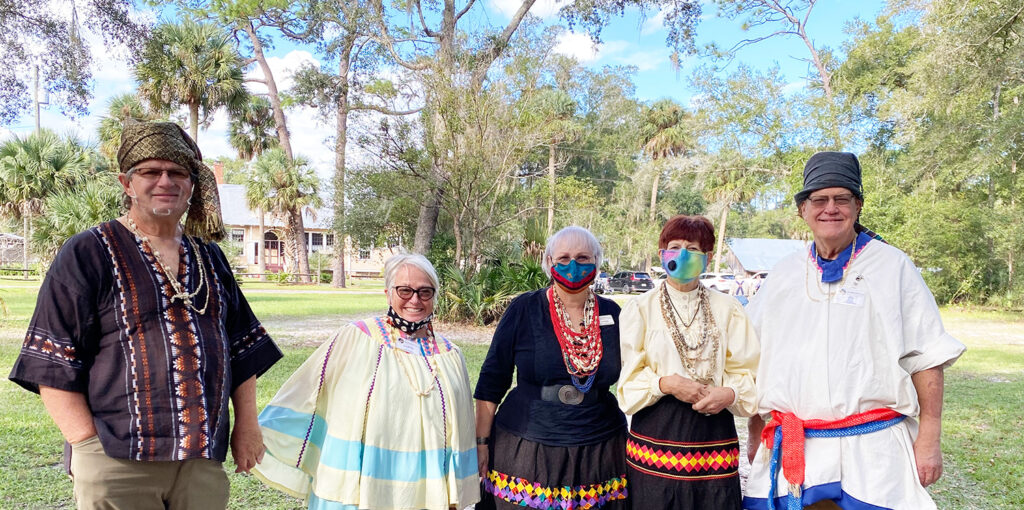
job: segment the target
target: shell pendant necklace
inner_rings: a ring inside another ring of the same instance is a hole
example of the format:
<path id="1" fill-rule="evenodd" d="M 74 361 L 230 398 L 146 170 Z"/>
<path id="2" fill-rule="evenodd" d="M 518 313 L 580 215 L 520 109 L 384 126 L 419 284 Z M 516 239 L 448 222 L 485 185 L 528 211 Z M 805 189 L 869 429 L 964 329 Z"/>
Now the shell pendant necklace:
<path id="1" fill-rule="evenodd" d="M 155 248 L 146 235 L 142 233 L 130 215 L 126 214 L 125 218 L 131 232 L 141 240 L 144 245 L 149 247 L 150 251 L 174 292 L 170 299 L 172 303 L 176 299 L 181 300 L 186 307 L 201 315 L 205 313 L 209 302 L 209 291 L 205 295 L 204 303 L 200 309 L 193 304 L 193 299 L 199 294 L 206 285 L 205 273 L 198 246 L 194 239 L 190 236 L 184 236 L 188 241 L 193 253 L 199 258 L 199 280 L 194 292 L 188 292 L 177 278 L 177 271 L 172 271 L 162 258 L 159 251 Z"/>

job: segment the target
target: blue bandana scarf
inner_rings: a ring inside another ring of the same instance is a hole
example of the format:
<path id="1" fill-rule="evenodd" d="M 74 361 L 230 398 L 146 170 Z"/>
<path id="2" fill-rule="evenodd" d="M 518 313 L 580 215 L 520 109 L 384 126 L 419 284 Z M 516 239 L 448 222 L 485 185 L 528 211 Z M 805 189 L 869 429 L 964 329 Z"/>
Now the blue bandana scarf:
<path id="1" fill-rule="evenodd" d="M 821 283 L 833 283 L 841 280 L 846 269 L 853 255 L 860 252 L 868 242 L 872 240 L 871 236 L 864 232 L 860 232 L 857 236 L 854 241 L 833 260 L 823 259 L 816 250 L 815 243 L 812 242 L 810 249 L 814 255 L 819 269 L 821 273 Z"/>

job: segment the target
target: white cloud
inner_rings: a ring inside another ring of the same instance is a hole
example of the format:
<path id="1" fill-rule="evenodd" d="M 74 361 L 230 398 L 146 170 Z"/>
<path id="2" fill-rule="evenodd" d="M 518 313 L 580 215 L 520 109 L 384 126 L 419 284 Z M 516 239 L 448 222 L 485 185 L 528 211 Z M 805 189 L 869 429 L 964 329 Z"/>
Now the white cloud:
<path id="1" fill-rule="evenodd" d="M 645 36 L 661 31 L 665 29 L 664 22 L 666 14 L 669 8 L 667 7 L 662 9 L 654 16 L 646 19 L 641 26 L 641 35 Z"/>
<path id="2" fill-rule="evenodd" d="M 787 95 L 790 94 L 795 93 L 807 87 L 808 83 L 806 80 L 801 80 L 797 81 L 788 83 L 782 88 L 782 92 Z"/>
<path id="3" fill-rule="evenodd" d="M 307 63 L 319 68 L 320 62 L 310 52 L 298 50 L 294 50 L 281 57 L 267 57 L 267 64 L 271 69 L 278 91 L 285 91 L 294 85 L 292 75 Z M 261 67 L 257 64 L 253 64 L 253 68 L 246 74 L 246 78 L 263 79 L 264 75 Z M 248 82 L 247 87 L 252 93 L 266 94 L 267 90 L 264 84 L 252 82 Z"/>
<path id="4" fill-rule="evenodd" d="M 531 8 L 529 12 L 534 16 L 547 20 L 555 17 L 562 6 L 564 0 L 538 0 Z M 503 14 L 506 18 L 510 19 L 518 11 L 522 4 L 522 0 L 491 0 L 491 6 Z"/>
<path id="5" fill-rule="evenodd" d="M 595 62 L 603 58 L 623 52 L 631 45 L 624 41 L 610 41 L 596 45 L 588 35 L 571 32 L 565 32 L 559 35 L 554 51 L 561 54 L 572 57 L 581 63 L 586 64 Z"/>
<path id="6" fill-rule="evenodd" d="M 662 50 L 655 50 L 653 51 L 636 51 L 615 59 L 619 63 L 636 66 L 639 71 L 648 71 L 656 69 L 669 60 Z"/>

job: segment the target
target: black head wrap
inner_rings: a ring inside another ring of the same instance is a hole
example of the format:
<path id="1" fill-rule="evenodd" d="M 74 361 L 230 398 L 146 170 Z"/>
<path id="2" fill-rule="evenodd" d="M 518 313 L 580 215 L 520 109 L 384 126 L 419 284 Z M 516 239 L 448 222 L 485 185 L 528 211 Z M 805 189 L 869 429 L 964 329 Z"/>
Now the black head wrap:
<path id="1" fill-rule="evenodd" d="M 863 200 L 863 192 L 861 176 L 861 169 L 858 159 L 854 154 L 846 152 L 818 152 L 809 158 L 805 165 L 803 174 L 804 182 L 804 188 L 794 196 L 795 201 L 798 206 L 809 197 L 811 193 L 817 190 L 833 187 L 842 187 L 848 189 L 859 199 Z"/>

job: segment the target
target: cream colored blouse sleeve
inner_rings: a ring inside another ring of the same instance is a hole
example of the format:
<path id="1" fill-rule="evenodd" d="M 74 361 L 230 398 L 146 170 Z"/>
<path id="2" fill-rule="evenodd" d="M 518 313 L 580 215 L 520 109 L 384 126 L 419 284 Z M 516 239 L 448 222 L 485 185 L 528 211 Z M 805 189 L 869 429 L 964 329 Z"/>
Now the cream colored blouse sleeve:
<path id="1" fill-rule="evenodd" d="M 726 327 L 727 336 L 724 369 L 722 377 L 722 386 L 732 388 L 737 396 L 734 403 L 726 408 L 735 416 L 748 417 L 756 413 L 757 406 L 755 380 L 760 356 L 760 346 L 754 327 L 739 302 L 732 299 Z"/>
<path id="2" fill-rule="evenodd" d="M 645 314 L 641 310 L 640 302 L 644 296 L 628 301 L 620 313 L 620 351 L 622 367 L 616 388 L 616 394 L 620 408 L 626 415 L 631 415 L 656 402 L 665 395 L 660 389 L 659 383 L 660 377 L 649 364 L 645 346 L 647 334 L 647 326 Z"/>

